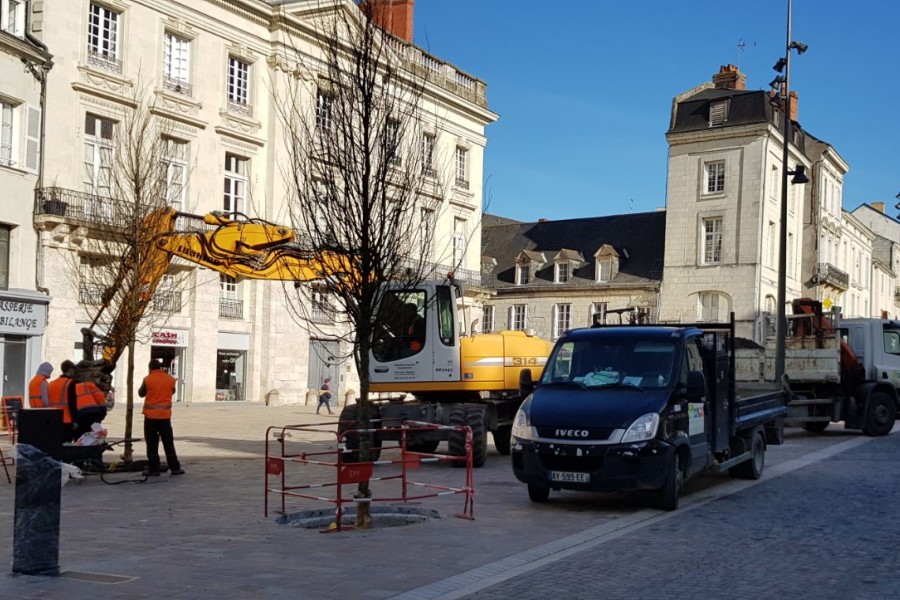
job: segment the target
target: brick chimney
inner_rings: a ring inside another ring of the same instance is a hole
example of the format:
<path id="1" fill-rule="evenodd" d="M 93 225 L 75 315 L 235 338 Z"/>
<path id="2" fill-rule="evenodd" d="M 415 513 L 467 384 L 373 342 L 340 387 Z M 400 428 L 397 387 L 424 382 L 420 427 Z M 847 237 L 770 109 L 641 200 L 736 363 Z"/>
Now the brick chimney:
<path id="1" fill-rule="evenodd" d="M 872 202 L 871 204 L 872 208 L 883 214 L 885 209 L 885 203 L 883 202 Z"/>
<path id="2" fill-rule="evenodd" d="M 798 92 L 792 90 L 789 93 L 790 98 L 789 103 L 789 109 L 788 113 L 791 120 L 792 121 L 796 122 L 798 117 Z M 782 100 L 780 104 L 783 111 L 784 106 L 784 102 Z"/>
<path id="3" fill-rule="evenodd" d="M 370 0 L 373 11 L 372 21 L 390 33 L 406 41 L 411 43 L 413 36 L 413 17 L 415 0 Z"/>
<path id="4" fill-rule="evenodd" d="M 717 89 L 746 90 L 746 76 L 738 70 L 735 65 L 730 64 L 728 65 L 722 65 L 719 72 L 713 75 L 713 82 Z"/>

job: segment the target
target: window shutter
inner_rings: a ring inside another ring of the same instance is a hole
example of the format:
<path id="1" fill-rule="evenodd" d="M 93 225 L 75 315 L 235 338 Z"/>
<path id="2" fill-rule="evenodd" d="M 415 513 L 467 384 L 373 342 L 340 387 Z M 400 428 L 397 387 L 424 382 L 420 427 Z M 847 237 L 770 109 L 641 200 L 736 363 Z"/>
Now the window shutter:
<path id="1" fill-rule="evenodd" d="M 28 105 L 27 110 L 27 120 L 24 169 L 31 171 L 37 171 L 39 167 L 40 157 L 40 132 L 41 112 L 40 108 Z"/>
<path id="2" fill-rule="evenodd" d="M 727 106 L 727 101 L 719 101 L 711 104 L 710 108 L 709 125 L 714 126 L 723 124 L 726 120 Z"/>

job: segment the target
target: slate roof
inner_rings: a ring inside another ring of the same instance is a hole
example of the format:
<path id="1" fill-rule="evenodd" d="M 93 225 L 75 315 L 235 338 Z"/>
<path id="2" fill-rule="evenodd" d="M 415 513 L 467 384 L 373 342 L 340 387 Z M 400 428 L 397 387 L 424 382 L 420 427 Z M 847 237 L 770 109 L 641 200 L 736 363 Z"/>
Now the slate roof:
<path id="1" fill-rule="evenodd" d="M 664 211 L 655 212 L 525 223 L 519 222 L 508 223 L 491 215 L 485 215 L 482 227 L 482 255 L 496 258 L 497 265 L 484 283 L 490 287 L 503 288 L 514 287 L 524 289 L 547 286 L 562 286 L 554 283 L 554 264 L 552 260 L 562 249 L 578 252 L 585 258 L 586 264 L 574 270 L 568 286 L 599 286 L 612 284 L 639 285 L 658 283 L 662 280 L 666 215 Z M 531 284 L 520 286 L 515 284 L 516 258 L 523 250 L 542 253 L 550 260 L 536 274 Z M 604 243 L 612 246 L 619 253 L 619 271 L 610 283 L 596 283 L 596 262 L 593 255 Z"/>

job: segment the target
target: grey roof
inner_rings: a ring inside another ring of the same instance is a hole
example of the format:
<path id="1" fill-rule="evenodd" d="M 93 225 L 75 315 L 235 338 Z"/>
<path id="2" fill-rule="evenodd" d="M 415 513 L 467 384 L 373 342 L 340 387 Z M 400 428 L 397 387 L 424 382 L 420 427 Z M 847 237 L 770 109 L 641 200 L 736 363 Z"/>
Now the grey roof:
<path id="1" fill-rule="evenodd" d="M 570 283 L 575 286 L 602 285 L 596 283 L 596 261 L 592 260 L 595 253 L 604 243 L 614 247 L 619 254 L 619 272 L 610 283 L 639 285 L 658 283 L 662 279 L 666 216 L 664 211 L 655 212 L 525 223 L 492 224 L 493 219 L 484 219 L 482 231 L 482 254 L 496 258 L 497 264 L 488 283 L 499 288 L 514 286 L 523 288 L 554 285 L 554 265 L 552 260 L 536 273 L 534 281 L 528 286 L 515 286 L 516 257 L 524 250 L 531 252 L 542 252 L 547 256 L 555 256 L 563 249 L 577 252 L 588 258 L 585 265 L 574 269 Z"/>

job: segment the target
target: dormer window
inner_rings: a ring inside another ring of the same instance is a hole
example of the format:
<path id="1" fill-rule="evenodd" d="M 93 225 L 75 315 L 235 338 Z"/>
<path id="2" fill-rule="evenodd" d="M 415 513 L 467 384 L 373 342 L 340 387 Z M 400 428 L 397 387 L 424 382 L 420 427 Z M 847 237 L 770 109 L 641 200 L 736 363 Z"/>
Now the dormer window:
<path id="1" fill-rule="evenodd" d="M 523 264 L 517 265 L 516 270 L 516 284 L 521 285 L 527 285 L 530 281 L 530 263 Z"/>
<path id="2" fill-rule="evenodd" d="M 583 256 L 579 251 L 563 248 L 553 257 L 554 265 L 554 283 L 567 283 L 572 279 L 575 269 L 583 265 L 584 261 Z"/>
<path id="3" fill-rule="evenodd" d="M 612 281 L 619 272 L 621 258 L 619 252 L 609 244 L 603 244 L 594 255 L 596 272 L 596 283 L 604 283 Z M 623 247 L 622 254 L 626 260 L 629 256 L 626 250 Z"/>
<path id="4" fill-rule="evenodd" d="M 546 259 L 541 252 L 526 250 L 522 250 L 516 258 L 516 269 L 515 273 L 517 285 L 525 285 L 531 282 L 534 278 L 536 272 L 546 263 Z"/>
<path id="5" fill-rule="evenodd" d="M 710 103 L 709 118 L 709 126 L 711 127 L 723 125 L 727 120 L 728 100 L 723 100 Z"/>
<path id="6" fill-rule="evenodd" d="M 570 264 L 566 262 L 560 262 L 555 265 L 555 283 L 565 283 L 569 281 L 570 277 Z"/>
<path id="7" fill-rule="evenodd" d="M 609 259 L 602 260 L 598 260 L 597 265 L 597 281 L 602 283 L 609 282 L 611 278 L 612 266 L 612 261 Z"/>

